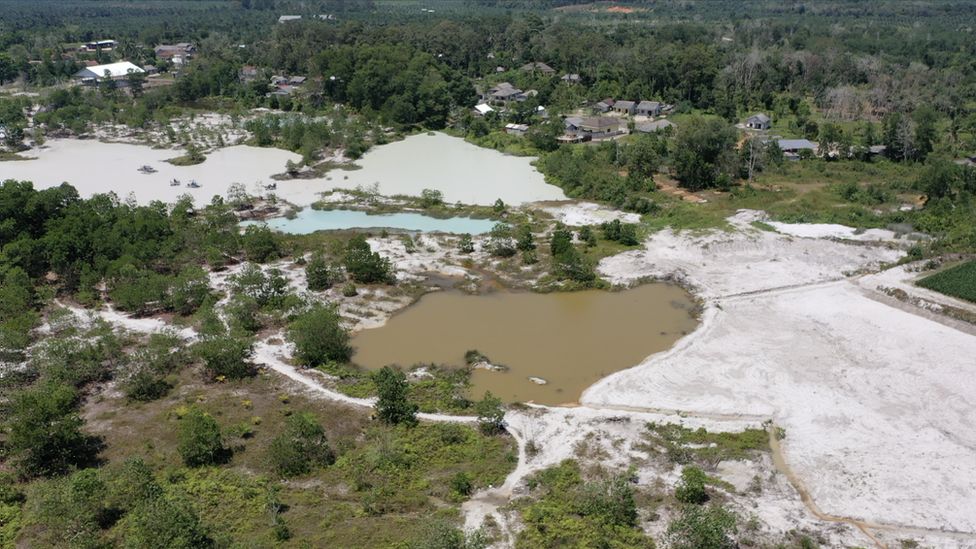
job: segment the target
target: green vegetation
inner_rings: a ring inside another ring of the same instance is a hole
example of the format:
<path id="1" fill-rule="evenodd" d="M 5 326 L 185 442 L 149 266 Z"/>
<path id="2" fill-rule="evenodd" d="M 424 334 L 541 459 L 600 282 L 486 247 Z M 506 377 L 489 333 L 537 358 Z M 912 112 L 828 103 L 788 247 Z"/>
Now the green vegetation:
<path id="1" fill-rule="evenodd" d="M 517 536 L 516 548 L 581 547 L 605 547 L 654 548 L 654 542 L 637 527 L 638 513 L 632 488 L 625 475 L 607 475 L 589 480 L 584 478 L 579 466 L 575 461 L 567 460 L 556 466 L 543 470 L 527 480 L 532 493 L 532 498 L 516 502 L 526 527 Z"/>
<path id="2" fill-rule="evenodd" d="M 918 282 L 920 286 L 969 301 L 976 302 L 976 261 L 968 261 L 924 278 Z"/>
<path id="3" fill-rule="evenodd" d="M 181 420 L 178 450 L 185 464 L 191 467 L 214 464 L 225 458 L 226 452 L 219 426 L 213 417 L 196 408 L 192 408 Z"/>
<path id="4" fill-rule="evenodd" d="M 393 425 L 400 424 L 413 425 L 417 423 L 416 415 L 418 406 L 408 401 L 409 386 L 402 371 L 385 365 L 372 376 L 377 389 L 378 399 L 376 406 L 377 415 L 382 421 Z"/>
<path id="5" fill-rule="evenodd" d="M 332 362 L 347 362 L 353 353 L 349 343 L 349 335 L 341 324 L 341 319 L 335 307 L 318 303 L 301 314 L 289 326 L 288 334 L 290 339 L 296 346 L 295 357 L 302 364 L 311 367 Z"/>
<path id="6" fill-rule="evenodd" d="M 699 463 L 713 466 L 722 461 L 744 459 L 757 452 L 769 452 L 769 434 L 763 429 L 747 429 L 741 432 L 727 432 L 711 433 L 703 428 L 694 430 L 675 424 L 665 424 L 649 423 L 647 427 L 648 444 L 663 451 L 670 461 L 681 464 L 692 463 Z"/>

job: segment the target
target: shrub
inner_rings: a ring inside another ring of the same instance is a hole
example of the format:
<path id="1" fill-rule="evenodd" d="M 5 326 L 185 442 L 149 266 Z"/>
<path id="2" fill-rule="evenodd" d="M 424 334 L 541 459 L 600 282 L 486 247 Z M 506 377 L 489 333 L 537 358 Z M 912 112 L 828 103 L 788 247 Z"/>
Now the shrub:
<path id="1" fill-rule="evenodd" d="M 267 273 L 257 266 L 249 263 L 237 274 L 230 277 L 230 285 L 233 292 L 254 299 L 262 308 L 266 307 L 275 308 L 282 306 L 288 293 L 288 282 L 279 269 L 269 269 Z"/>
<path id="2" fill-rule="evenodd" d="M 470 474 L 460 471 L 453 476 L 450 481 L 450 486 L 452 491 L 459 496 L 466 497 L 472 493 L 473 487 L 472 478 Z"/>
<path id="3" fill-rule="evenodd" d="M 690 505 L 683 508 L 680 516 L 671 522 L 668 527 L 666 536 L 672 549 L 733 549 L 739 546 L 733 537 L 736 532 L 736 518 L 732 513 L 718 506 L 698 506 Z"/>
<path id="4" fill-rule="evenodd" d="M 478 416 L 478 425 L 483 434 L 489 435 L 496 434 L 504 430 L 504 416 L 505 412 L 501 400 L 493 395 L 490 391 L 486 391 L 482 400 L 478 402 L 475 408 Z"/>
<path id="5" fill-rule="evenodd" d="M 310 259 L 305 267 L 306 276 L 308 289 L 314 291 L 323 291 L 328 289 L 345 278 L 340 266 L 330 264 L 321 254 L 315 254 Z"/>
<path id="6" fill-rule="evenodd" d="M 334 456 L 329 444 L 324 430 L 311 414 L 294 414 L 288 417 L 284 431 L 273 440 L 269 449 L 269 460 L 273 469 L 282 476 L 289 477 L 308 473 L 314 467 L 328 465 L 334 461 Z"/>
<path id="7" fill-rule="evenodd" d="M 465 233 L 461 235 L 457 245 L 459 253 L 468 254 L 473 253 L 475 250 L 473 240 L 470 234 Z"/>
<path id="8" fill-rule="evenodd" d="M 7 446 L 6 451 L 14 457 L 13 462 L 22 476 L 29 477 L 64 473 L 73 467 L 84 464 L 94 456 L 93 440 L 83 434 L 81 428 L 83 421 L 78 415 L 75 408 L 77 396 L 75 389 L 65 384 L 56 382 L 47 382 L 18 393 L 13 397 L 9 412 Z"/>
<path id="9" fill-rule="evenodd" d="M 387 424 L 402 424 L 413 425 L 417 423 L 416 415 L 418 406 L 408 401 L 409 386 L 404 373 L 389 366 L 385 366 L 372 375 L 379 396 L 376 406 L 377 416 Z"/>
<path id="10" fill-rule="evenodd" d="M 317 304 L 300 315 L 289 327 L 288 334 L 289 338 L 296 346 L 295 356 L 303 365 L 310 366 L 324 364 L 331 361 L 338 362 L 347 362 L 351 356 L 352 350 L 349 344 L 349 334 L 341 324 L 341 318 L 333 306 Z"/>
<path id="11" fill-rule="evenodd" d="M 224 457 L 226 452 L 223 445 L 223 441 L 218 424 L 211 416 L 196 408 L 192 408 L 180 421 L 178 452 L 186 465 L 193 467 L 218 463 Z"/>
<path id="12" fill-rule="evenodd" d="M 675 496 L 678 501 L 691 504 L 704 504 L 709 498 L 705 488 L 707 477 L 703 471 L 696 467 L 685 467 L 682 472 L 681 479 L 675 490 Z"/>
<path id="13" fill-rule="evenodd" d="M 247 260 L 263 263 L 280 256 L 278 239 L 271 229 L 265 225 L 249 225 L 245 230 L 243 236 L 243 246 Z"/>
<path id="14" fill-rule="evenodd" d="M 252 354 L 252 342 L 248 339 L 230 336 L 218 336 L 205 339 L 196 344 L 194 348 L 196 355 L 202 359 L 205 367 L 212 378 L 224 377 L 230 379 L 241 379 L 253 375 L 254 371 L 253 365 L 249 361 Z"/>
<path id="15" fill-rule="evenodd" d="M 357 235 L 350 240 L 346 246 L 344 262 L 346 270 L 354 281 L 367 284 L 374 283 L 387 283 L 393 281 L 393 269 L 391 263 L 377 253 L 372 251 L 369 244 L 363 235 Z"/>
<path id="16" fill-rule="evenodd" d="M 156 497 L 148 500 L 135 508 L 126 522 L 129 527 L 126 540 L 129 547 L 163 547 L 171 549 L 202 549 L 216 546 L 214 541 L 189 502 L 181 498 Z"/>

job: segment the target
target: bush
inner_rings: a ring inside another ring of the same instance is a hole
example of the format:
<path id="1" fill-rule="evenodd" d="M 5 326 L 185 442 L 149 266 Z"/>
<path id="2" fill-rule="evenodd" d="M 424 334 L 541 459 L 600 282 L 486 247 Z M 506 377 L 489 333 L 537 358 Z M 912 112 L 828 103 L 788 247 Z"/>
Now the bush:
<path id="1" fill-rule="evenodd" d="M 515 243 L 512 234 L 512 230 L 510 226 L 503 223 L 498 223 L 491 229 L 487 248 L 490 254 L 497 257 L 510 257 L 516 254 L 516 250 Z"/>
<path id="2" fill-rule="evenodd" d="M 8 433 L 5 450 L 14 457 L 13 462 L 21 475 L 26 477 L 61 474 L 74 467 L 85 464 L 94 457 L 96 444 L 80 430 L 84 422 L 76 412 L 76 389 L 62 383 L 46 382 L 35 387 L 29 388 L 15 395 L 9 408 Z"/>
<path id="3" fill-rule="evenodd" d="M 308 289 L 314 291 L 323 291 L 329 289 L 335 284 L 343 280 L 344 276 L 341 267 L 331 264 L 320 254 L 315 254 L 310 259 L 305 268 Z"/>
<path id="4" fill-rule="evenodd" d="M 686 507 L 682 510 L 681 515 L 670 523 L 667 530 L 667 538 L 672 549 L 733 549 L 739 546 L 733 537 L 736 532 L 736 518 L 732 513 L 718 506 L 713 505 L 705 507 L 692 505 Z"/>
<path id="5" fill-rule="evenodd" d="M 218 424 L 211 416 L 196 408 L 192 408 L 180 421 L 178 451 L 185 464 L 192 467 L 215 464 L 220 462 L 225 457 L 226 453 Z"/>
<path id="6" fill-rule="evenodd" d="M 707 477 L 703 471 L 696 467 L 685 467 L 682 472 L 681 479 L 675 490 L 675 496 L 677 500 L 684 503 L 700 505 L 708 501 L 709 497 L 705 489 Z"/>
<path id="7" fill-rule="evenodd" d="M 314 366 L 332 362 L 347 362 L 353 353 L 349 343 L 349 334 L 341 324 L 341 317 L 333 306 L 318 304 L 303 313 L 289 326 L 288 333 L 289 338 L 296 346 L 295 358 L 301 363 L 307 366 Z"/>
<path id="8" fill-rule="evenodd" d="M 475 408 L 478 418 L 478 424 L 481 432 L 487 435 L 492 435 L 504 431 L 504 416 L 505 412 L 501 400 L 493 395 L 490 391 L 486 391 L 482 400 L 477 403 Z"/>
<path id="9" fill-rule="evenodd" d="M 391 263 L 377 253 L 372 251 L 369 244 L 363 235 L 357 235 L 350 240 L 346 247 L 344 263 L 346 270 L 354 281 L 367 284 L 376 283 L 388 283 L 393 281 L 393 269 Z"/>
<path id="10" fill-rule="evenodd" d="M 472 478 L 470 474 L 460 471 L 451 478 L 450 483 L 451 490 L 458 496 L 465 497 L 469 496 L 473 490 Z"/>
<path id="11" fill-rule="evenodd" d="M 237 274 L 229 278 L 231 288 L 234 293 L 252 298 L 263 308 L 277 308 L 283 306 L 288 295 L 288 282 L 279 269 L 269 269 L 266 274 L 260 267 L 249 263 Z"/>
<path id="12" fill-rule="evenodd" d="M 280 257 L 278 238 L 268 226 L 264 225 L 249 225 L 245 230 L 243 236 L 243 246 L 246 258 L 250 261 L 261 263 Z"/>
<path id="13" fill-rule="evenodd" d="M 389 366 L 385 366 L 372 375 L 377 389 L 379 399 L 376 404 L 377 417 L 388 424 L 402 424 L 413 425 L 417 423 L 416 414 L 418 409 L 417 405 L 408 401 L 409 386 L 404 373 Z"/>
<path id="14" fill-rule="evenodd" d="M 216 546 L 214 541 L 189 502 L 181 498 L 156 497 L 146 501 L 134 509 L 127 521 L 129 527 L 126 539 L 127 547 L 154 547 L 172 549 L 202 549 Z"/>
<path id="15" fill-rule="evenodd" d="M 205 367 L 212 378 L 241 379 L 253 375 L 254 371 L 253 365 L 249 361 L 252 354 L 252 344 L 250 340 L 231 336 L 218 336 L 205 339 L 196 344 L 194 348 L 196 355 L 202 359 Z"/>
<path id="16" fill-rule="evenodd" d="M 206 272 L 198 266 L 190 266 L 183 269 L 173 281 L 169 288 L 169 293 L 166 299 L 168 308 L 181 315 L 190 315 L 198 309 L 209 295 L 209 282 Z"/>
<path id="17" fill-rule="evenodd" d="M 269 460 L 273 469 L 282 476 L 289 477 L 305 474 L 311 471 L 313 467 L 329 465 L 334 461 L 334 456 L 329 444 L 324 430 L 311 414 L 294 414 L 288 417 L 284 431 L 273 440 L 269 448 Z"/>
<path id="18" fill-rule="evenodd" d="M 462 234 L 458 242 L 458 251 L 463 254 L 469 254 L 475 251 L 473 240 L 470 234 L 464 233 L 466 234 Z"/>

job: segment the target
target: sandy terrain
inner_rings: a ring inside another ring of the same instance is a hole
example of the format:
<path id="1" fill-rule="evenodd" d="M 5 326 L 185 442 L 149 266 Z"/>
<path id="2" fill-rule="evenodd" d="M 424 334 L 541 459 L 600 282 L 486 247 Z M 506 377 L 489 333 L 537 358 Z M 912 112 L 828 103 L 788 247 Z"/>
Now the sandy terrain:
<path id="1" fill-rule="evenodd" d="M 551 215 L 558 221 L 570 226 L 596 225 L 618 219 L 626 223 L 636 223 L 640 221 L 640 215 L 633 213 L 626 213 L 615 210 L 590 202 L 574 202 L 565 204 L 551 205 L 544 205 L 539 209 Z"/>
<path id="2" fill-rule="evenodd" d="M 976 479 L 969 474 L 976 466 L 976 433 L 970 428 L 976 418 L 976 381 L 973 377 L 976 337 L 872 299 L 865 288 L 838 276 L 843 272 L 869 268 L 900 255 L 887 248 L 856 246 L 814 239 L 793 239 L 772 233 L 746 232 L 695 237 L 665 231 L 652 237 L 642 250 L 604 259 L 599 270 L 610 279 L 623 284 L 648 274 L 675 275 L 696 287 L 708 303 L 701 327 L 668 352 L 653 356 L 637 367 L 609 376 L 586 391 L 581 400 L 586 406 L 625 406 L 682 411 L 693 414 L 746 414 L 770 417 L 788 432 L 783 444 L 786 460 L 824 512 L 886 525 L 976 533 L 976 515 L 970 509 L 976 495 Z M 752 212 L 742 212 L 731 221 L 742 231 Z"/>

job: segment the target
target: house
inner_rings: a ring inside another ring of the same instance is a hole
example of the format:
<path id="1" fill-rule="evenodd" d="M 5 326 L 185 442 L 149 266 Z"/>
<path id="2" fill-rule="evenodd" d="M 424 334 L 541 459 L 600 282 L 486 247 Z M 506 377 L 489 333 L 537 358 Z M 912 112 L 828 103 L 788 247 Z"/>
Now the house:
<path id="1" fill-rule="evenodd" d="M 635 114 L 636 110 L 636 103 L 632 101 L 616 101 L 612 107 L 612 111 L 622 114 L 631 115 Z"/>
<path id="2" fill-rule="evenodd" d="M 307 81 L 307 77 L 303 76 L 293 76 L 287 79 L 287 84 L 293 86 L 298 86 L 302 85 Z"/>
<path id="3" fill-rule="evenodd" d="M 771 121 L 770 117 L 763 113 L 758 113 L 746 119 L 745 125 L 747 128 L 759 130 L 769 130 L 771 126 Z"/>
<path id="4" fill-rule="evenodd" d="M 542 62 L 529 62 L 521 67 L 520 66 L 520 70 L 527 72 L 539 72 L 545 75 L 554 75 L 556 71 L 548 65 Z"/>
<path id="5" fill-rule="evenodd" d="M 597 112 L 604 113 L 609 112 L 613 107 L 616 102 L 612 99 L 608 98 L 595 104 L 594 108 Z"/>
<path id="6" fill-rule="evenodd" d="M 675 128 L 677 125 L 666 119 L 662 119 L 658 120 L 636 123 L 634 130 L 641 133 L 653 133 L 666 130 L 670 128 Z"/>
<path id="7" fill-rule="evenodd" d="M 507 134 L 523 136 L 528 130 L 529 126 L 525 124 L 520 124 L 510 123 L 505 125 L 505 131 Z"/>
<path id="8" fill-rule="evenodd" d="M 565 128 L 568 135 L 582 136 L 589 139 L 608 137 L 622 133 L 620 129 L 620 123 L 617 119 L 606 117 L 594 116 L 596 117 L 567 117 L 564 122 Z"/>
<path id="9" fill-rule="evenodd" d="M 522 101 L 527 97 L 520 89 L 516 88 L 511 84 L 507 82 L 503 82 L 489 89 L 487 97 L 496 102 Z"/>
<path id="10" fill-rule="evenodd" d="M 581 78 L 579 74 L 573 73 L 567 73 L 560 78 L 564 82 L 573 84 L 581 82 Z"/>
<path id="11" fill-rule="evenodd" d="M 242 83 L 245 83 L 253 81 L 257 79 L 259 74 L 258 68 L 256 66 L 248 65 L 244 65 L 239 72 L 239 78 Z"/>
<path id="12" fill-rule="evenodd" d="M 485 103 L 482 103 L 475 106 L 473 112 L 477 116 L 484 116 L 491 112 L 495 111 L 491 106 Z"/>
<path id="13" fill-rule="evenodd" d="M 506 71 L 505 67 L 500 66 L 496 66 L 495 71 L 497 73 L 501 73 Z"/>
<path id="14" fill-rule="evenodd" d="M 302 19 L 302 15 L 283 15 L 279 17 L 278 22 L 279 24 L 293 21 L 297 21 Z"/>
<path id="15" fill-rule="evenodd" d="M 144 65 L 143 69 L 147 75 L 153 75 L 158 74 L 158 69 L 156 66 L 152 65 Z"/>
<path id="16" fill-rule="evenodd" d="M 97 41 L 87 42 L 87 43 L 79 47 L 79 51 L 86 52 L 92 52 L 100 50 L 105 51 L 113 50 L 117 46 L 117 42 L 114 40 L 99 40 Z"/>
<path id="17" fill-rule="evenodd" d="M 131 73 L 146 73 L 143 69 L 127 61 L 101 65 L 96 65 L 84 68 L 74 74 L 73 78 L 87 84 L 94 84 L 103 81 L 107 78 L 124 83 L 125 78 Z"/>
<path id="18" fill-rule="evenodd" d="M 183 60 L 191 58 L 196 52 L 196 48 L 194 44 L 190 43 L 179 43 L 175 44 L 162 44 L 158 45 L 154 48 L 154 52 L 157 58 L 163 60 L 174 60 L 174 58 L 179 57 Z"/>
<path id="19" fill-rule="evenodd" d="M 661 103 L 653 101 L 642 101 L 635 107 L 636 114 L 644 116 L 659 116 L 661 113 L 662 107 Z"/>
<path id="20" fill-rule="evenodd" d="M 793 160 L 799 159 L 801 151 L 809 151 L 813 154 L 817 149 L 817 144 L 805 139 L 778 139 L 777 143 L 786 158 Z"/>

